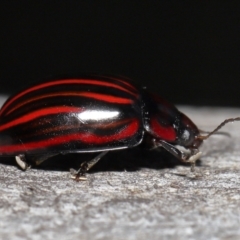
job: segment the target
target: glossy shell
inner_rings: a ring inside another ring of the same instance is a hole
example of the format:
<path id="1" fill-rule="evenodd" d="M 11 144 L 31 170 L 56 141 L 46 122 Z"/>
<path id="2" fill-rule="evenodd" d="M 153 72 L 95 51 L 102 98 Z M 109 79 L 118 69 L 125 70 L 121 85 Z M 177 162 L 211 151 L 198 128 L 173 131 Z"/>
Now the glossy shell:
<path id="1" fill-rule="evenodd" d="M 90 152 L 119 149 L 132 147 L 141 143 L 144 132 L 142 111 L 143 111 L 141 96 L 137 87 L 129 81 L 111 77 L 88 76 L 79 78 L 65 78 L 48 81 L 32 86 L 13 96 L 4 104 L 0 112 L 0 155 L 33 154 L 42 154 L 52 152 L 66 153 L 71 152 Z"/>

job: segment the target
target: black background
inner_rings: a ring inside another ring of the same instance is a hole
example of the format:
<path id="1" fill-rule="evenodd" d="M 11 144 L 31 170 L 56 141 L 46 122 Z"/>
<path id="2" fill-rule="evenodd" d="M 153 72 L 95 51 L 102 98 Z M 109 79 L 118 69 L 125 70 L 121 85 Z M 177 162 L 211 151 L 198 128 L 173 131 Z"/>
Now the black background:
<path id="1" fill-rule="evenodd" d="M 0 6 L 0 48 L 0 92 L 9 94 L 37 79 L 38 80 L 50 75 L 69 73 L 94 72 L 128 76 L 174 103 L 194 105 L 211 105 L 240 106 L 240 48 L 239 34 L 240 30 L 240 6 L 239 1 L 116 1 L 89 1 L 1 1 Z"/>

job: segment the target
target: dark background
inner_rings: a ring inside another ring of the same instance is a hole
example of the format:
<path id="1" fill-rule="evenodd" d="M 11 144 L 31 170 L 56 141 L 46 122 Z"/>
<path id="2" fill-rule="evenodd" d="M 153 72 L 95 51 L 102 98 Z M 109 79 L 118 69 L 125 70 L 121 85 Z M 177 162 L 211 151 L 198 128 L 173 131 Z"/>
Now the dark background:
<path id="1" fill-rule="evenodd" d="M 239 34 L 240 30 L 240 10 L 238 1 L 127 1 L 0 1 L 0 29 L 1 33 L 0 42 L 0 92 L 9 94 L 37 79 L 45 78 L 46 76 L 65 73 L 97 72 L 128 76 L 141 84 L 158 93 L 174 103 L 194 105 L 211 105 L 240 106 L 240 48 Z"/>

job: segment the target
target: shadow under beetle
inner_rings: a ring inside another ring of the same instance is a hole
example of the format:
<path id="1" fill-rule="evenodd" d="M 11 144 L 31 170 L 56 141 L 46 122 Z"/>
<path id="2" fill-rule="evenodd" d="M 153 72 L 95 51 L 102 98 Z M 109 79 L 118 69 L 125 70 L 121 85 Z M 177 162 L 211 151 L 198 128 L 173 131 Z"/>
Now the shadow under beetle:
<path id="1" fill-rule="evenodd" d="M 16 162 L 23 170 L 30 168 L 30 161 L 38 165 L 50 157 L 60 154 L 77 153 L 100 152 L 95 158 L 82 164 L 79 170 L 72 177 L 77 180 L 86 180 L 85 174 L 94 165 L 109 151 L 133 147 L 143 144 L 150 149 L 163 148 L 182 161 L 191 163 L 192 171 L 196 161 L 202 155 L 198 148 L 202 142 L 229 122 L 240 120 L 240 118 L 227 119 L 219 125 L 216 129 L 204 136 L 200 134 L 200 131 L 194 123 L 174 106 L 160 97 L 140 88 L 128 79 L 109 76 L 89 75 L 83 77 L 71 78 L 60 78 L 47 81 L 29 87 L 9 98 L 2 107 L 0 111 L 0 156 L 15 156 Z"/>

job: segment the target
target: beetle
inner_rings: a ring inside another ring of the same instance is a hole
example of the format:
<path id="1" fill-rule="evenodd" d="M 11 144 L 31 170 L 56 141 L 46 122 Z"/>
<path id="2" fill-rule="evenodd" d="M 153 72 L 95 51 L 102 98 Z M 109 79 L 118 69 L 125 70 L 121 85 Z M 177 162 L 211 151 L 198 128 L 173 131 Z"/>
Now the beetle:
<path id="1" fill-rule="evenodd" d="M 52 79 L 31 86 L 14 95 L 7 100 L 0 110 L 0 156 L 14 156 L 21 169 L 25 170 L 31 167 L 31 163 L 39 164 L 51 157 L 59 154 L 76 153 L 100 152 L 95 158 L 87 162 L 82 163 L 80 168 L 72 177 L 77 180 L 85 180 L 86 172 L 93 166 L 109 151 L 134 147 L 147 142 L 148 149 L 163 148 L 182 161 L 191 163 L 193 167 L 196 161 L 201 155 L 199 148 L 202 142 L 228 122 L 240 120 L 239 118 L 227 119 L 206 136 L 202 136 L 196 125 L 184 114 L 171 104 L 159 96 L 155 95 L 140 87 L 127 78 L 122 78 L 105 75 L 96 75 L 92 74 L 79 77 L 64 77 Z"/>

